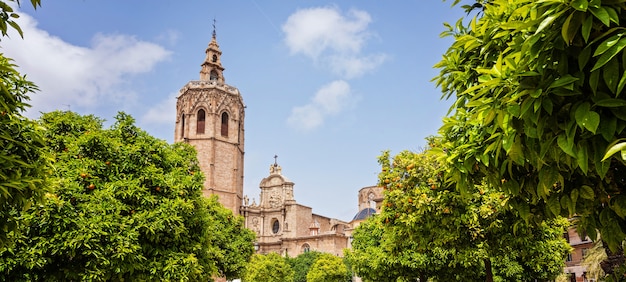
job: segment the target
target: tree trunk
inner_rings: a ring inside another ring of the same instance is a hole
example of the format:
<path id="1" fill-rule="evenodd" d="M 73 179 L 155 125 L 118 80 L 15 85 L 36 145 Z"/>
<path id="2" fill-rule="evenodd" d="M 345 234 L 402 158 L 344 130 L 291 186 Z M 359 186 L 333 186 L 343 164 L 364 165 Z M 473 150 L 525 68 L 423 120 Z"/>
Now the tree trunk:
<path id="1" fill-rule="evenodd" d="M 612 253 L 608 247 L 608 245 L 603 242 L 607 256 L 606 260 L 600 263 L 601 267 L 606 274 L 613 274 L 615 270 L 615 268 L 620 267 L 618 266 L 623 265 L 626 260 L 624 256 L 624 252 L 622 248 L 623 247 L 619 247 L 617 251 Z"/>
<path id="2" fill-rule="evenodd" d="M 419 281 L 422 282 L 426 282 L 428 281 L 426 275 L 425 275 L 422 273 L 420 273 Z"/>
<path id="3" fill-rule="evenodd" d="M 493 282 L 493 276 L 491 262 L 489 258 L 486 258 L 484 261 L 486 277 L 486 282 Z"/>

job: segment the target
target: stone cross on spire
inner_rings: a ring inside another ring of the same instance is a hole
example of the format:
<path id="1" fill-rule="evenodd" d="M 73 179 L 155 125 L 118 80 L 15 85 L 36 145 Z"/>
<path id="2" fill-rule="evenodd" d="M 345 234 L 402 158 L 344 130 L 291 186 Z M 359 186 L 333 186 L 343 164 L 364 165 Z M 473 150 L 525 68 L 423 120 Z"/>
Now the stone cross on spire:
<path id="1" fill-rule="evenodd" d="M 270 165 L 270 174 L 281 174 L 281 167 L 277 164 L 277 160 L 278 156 L 276 155 L 274 156 L 275 162 L 273 165 Z"/>

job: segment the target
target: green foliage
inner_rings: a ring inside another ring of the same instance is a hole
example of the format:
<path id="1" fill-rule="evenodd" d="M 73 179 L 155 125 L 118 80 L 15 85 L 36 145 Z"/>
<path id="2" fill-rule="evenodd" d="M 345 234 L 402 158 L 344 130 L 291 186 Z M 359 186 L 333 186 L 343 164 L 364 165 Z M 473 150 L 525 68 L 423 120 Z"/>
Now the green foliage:
<path id="1" fill-rule="evenodd" d="M 503 279 L 510 281 L 533 281 L 537 279 L 553 279 L 561 272 L 564 265 L 563 258 L 571 249 L 561 236 L 569 223 L 565 218 L 556 218 L 538 225 L 532 225 L 519 220 L 516 213 L 511 211 L 509 200 L 503 193 L 487 185 L 477 185 L 467 189 L 462 194 L 446 182 L 447 163 L 441 160 L 440 141 L 430 137 L 430 149 L 420 153 L 405 151 L 390 159 L 387 151 L 379 159 L 383 170 L 379 176 L 379 184 L 385 188 L 385 198 L 380 218 L 383 228 L 383 247 L 385 252 L 390 252 L 389 257 L 397 258 L 399 265 L 415 268 L 415 272 L 419 272 L 437 281 L 463 281 L 468 277 Z"/>
<path id="2" fill-rule="evenodd" d="M 243 277 L 243 281 L 248 282 L 273 282 L 278 281 L 293 282 L 294 272 L 286 259 L 274 252 L 265 255 L 261 254 L 254 254 L 246 267 L 245 273 Z"/>
<path id="3" fill-rule="evenodd" d="M 311 282 L 341 282 L 350 281 L 351 277 L 348 269 L 341 258 L 331 254 L 323 253 L 314 262 L 306 276 L 306 281 Z"/>
<path id="4" fill-rule="evenodd" d="M 322 253 L 317 251 L 310 251 L 301 254 L 294 258 L 288 258 L 288 262 L 294 271 L 294 282 L 307 282 L 306 276 L 310 268 L 316 260 Z"/>
<path id="5" fill-rule="evenodd" d="M 9 281 L 36 280 L 76 281 L 133 280 L 198 280 L 209 281 L 216 275 L 236 276 L 252 252 L 253 235 L 243 228 L 242 220 L 220 205 L 215 198 L 205 199 L 201 193 L 203 178 L 196 161 L 196 151 L 186 143 L 168 144 L 149 135 L 135 126 L 133 118 L 123 113 L 117 115 L 115 124 L 109 129 L 102 129 L 102 120 L 93 116 L 83 116 L 70 112 L 52 112 L 41 116 L 41 125 L 47 129 L 45 139 L 56 160 L 52 191 L 46 194 L 47 201 L 33 206 L 22 214 L 24 226 L 20 233 L 14 233 L 15 246 L 0 249 L 0 280 Z"/>
<path id="6" fill-rule="evenodd" d="M 613 250 L 626 238 L 623 228 L 626 224 L 626 197 L 623 190 L 626 185 L 626 167 L 622 158 L 608 158 L 607 151 L 614 153 L 623 149 L 616 141 L 626 139 L 626 97 L 623 93 L 626 82 L 626 31 L 624 27 L 626 3 L 622 1 L 554 0 L 539 1 L 523 0 L 481 1 L 481 12 L 465 23 L 461 20 L 442 35 L 454 36 L 454 42 L 437 65 L 441 74 L 434 79 L 446 98 L 455 97 L 451 115 L 445 118 L 440 132 L 444 139 L 445 160 L 449 165 L 446 181 L 465 194 L 483 182 L 509 197 L 509 203 L 526 222 L 539 224 L 549 217 L 578 215 L 582 227 L 594 237 L 597 228 Z"/>
<path id="7" fill-rule="evenodd" d="M 0 1 L 0 32 L 2 36 L 8 36 L 8 28 L 10 27 L 14 29 L 18 32 L 21 37 L 23 37 L 23 33 L 20 26 L 13 20 L 19 18 L 19 16 L 8 3 L 11 2 L 15 2 L 19 7 L 20 3 L 20 0 L 10 0 L 6 1 Z M 31 4 L 35 9 L 41 5 L 41 0 L 30 0 Z"/>
<path id="8" fill-rule="evenodd" d="M 7 235 L 11 232 L 15 232 L 18 225 L 16 218 L 23 209 L 42 199 L 51 167 L 49 158 L 43 149 L 44 141 L 41 136 L 41 129 L 37 127 L 35 123 L 22 116 L 21 112 L 27 107 L 28 94 L 38 89 L 35 85 L 17 72 L 11 60 L 0 53 L 0 149 L 0 162 L 2 166 L 0 170 L 0 247 L 7 245 Z M 22 36 L 21 28 L 13 19 L 20 17 L 5 1 L 0 1 L 0 32 L 2 36 L 7 36 L 8 28 L 12 27 Z M 30 0 L 35 9 L 40 5 L 40 0 Z M 19 6 L 20 2 L 16 0 L 8 0 L 15 3 Z"/>
<path id="9" fill-rule="evenodd" d="M 406 240 L 404 246 L 399 246 L 400 240 L 396 241 L 392 243 L 388 243 L 389 237 L 396 235 L 390 232 L 385 232 L 381 216 L 373 216 L 364 221 L 354 230 L 353 235 L 352 248 L 344 251 L 347 262 L 351 265 L 352 271 L 365 282 L 394 282 L 403 279 L 407 281 L 411 281 L 420 278 L 425 281 L 428 274 L 433 273 L 446 263 L 446 258 L 435 258 L 435 255 L 429 256 L 425 250 L 421 252 L 409 251 L 405 251 L 415 249 L 418 247 L 412 240 Z"/>
<path id="10" fill-rule="evenodd" d="M 21 112 L 28 106 L 25 102 L 28 98 L 27 94 L 37 90 L 36 86 L 18 73 L 10 60 L 0 55 L 0 161 L 0 224 L 0 247 L 7 243 L 7 233 L 15 231 L 18 223 L 16 218 L 23 209 L 42 199 L 48 185 L 47 177 L 51 172 L 51 161 L 50 156 L 45 149 L 45 141 L 42 135 L 42 129 L 34 122 L 23 116 Z"/>

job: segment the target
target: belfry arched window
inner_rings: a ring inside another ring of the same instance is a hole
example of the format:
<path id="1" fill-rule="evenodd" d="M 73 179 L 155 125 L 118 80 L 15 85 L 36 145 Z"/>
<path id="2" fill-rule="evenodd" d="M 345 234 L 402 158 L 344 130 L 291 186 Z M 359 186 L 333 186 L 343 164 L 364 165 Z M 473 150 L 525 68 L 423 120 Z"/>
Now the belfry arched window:
<path id="1" fill-rule="evenodd" d="M 214 54 L 212 57 L 212 62 L 215 62 L 213 63 L 217 62 L 217 55 Z"/>
<path id="2" fill-rule="evenodd" d="M 218 74 L 215 70 L 211 70 L 210 75 L 210 80 L 213 81 L 217 80 L 218 78 Z"/>
<path id="3" fill-rule="evenodd" d="M 184 112 L 181 116 L 181 126 L 180 137 L 183 138 L 184 138 L 185 128 L 185 116 Z"/>
<path id="4" fill-rule="evenodd" d="M 204 134 L 205 132 L 205 124 L 206 114 L 204 110 L 203 109 L 199 109 L 197 113 L 197 134 Z"/>
<path id="5" fill-rule="evenodd" d="M 229 117 L 227 113 L 225 111 L 221 116 L 221 135 L 224 137 L 228 137 L 229 132 L 228 125 Z"/>

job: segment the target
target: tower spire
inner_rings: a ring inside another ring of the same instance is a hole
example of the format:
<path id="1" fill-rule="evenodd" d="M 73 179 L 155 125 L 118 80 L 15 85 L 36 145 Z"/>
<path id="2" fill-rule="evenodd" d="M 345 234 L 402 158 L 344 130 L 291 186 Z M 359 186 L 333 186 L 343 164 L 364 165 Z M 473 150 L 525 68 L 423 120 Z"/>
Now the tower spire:
<path id="1" fill-rule="evenodd" d="M 213 27 L 212 36 L 211 40 L 205 52 L 206 56 L 204 61 L 201 65 L 200 78 L 201 81 L 210 81 L 215 82 L 219 84 L 224 84 L 225 82 L 223 75 L 224 69 L 221 64 L 221 57 L 220 59 L 222 53 L 217 43 L 216 34 L 216 21 L 214 18 L 212 26 Z"/>

